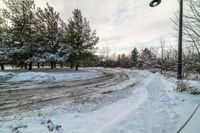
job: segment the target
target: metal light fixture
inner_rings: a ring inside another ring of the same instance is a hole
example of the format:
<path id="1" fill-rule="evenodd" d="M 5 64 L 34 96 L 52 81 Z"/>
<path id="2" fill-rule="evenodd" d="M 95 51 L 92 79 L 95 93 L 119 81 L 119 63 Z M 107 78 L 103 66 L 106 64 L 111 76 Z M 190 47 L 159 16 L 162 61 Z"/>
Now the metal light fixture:
<path id="1" fill-rule="evenodd" d="M 154 7 L 159 5 L 161 2 L 161 0 L 153 0 L 149 5 L 150 7 Z"/>

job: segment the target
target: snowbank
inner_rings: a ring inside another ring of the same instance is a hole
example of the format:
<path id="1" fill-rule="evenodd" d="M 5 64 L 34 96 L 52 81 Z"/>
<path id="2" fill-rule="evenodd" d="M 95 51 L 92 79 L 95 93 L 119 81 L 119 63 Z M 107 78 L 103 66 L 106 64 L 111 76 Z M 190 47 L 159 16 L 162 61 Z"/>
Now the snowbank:
<path id="1" fill-rule="evenodd" d="M 93 78 L 97 77 L 102 74 L 100 73 L 96 72 L 98 71 L 93 71 L 89 70 L 91 71 L 78 72 L 64 73 L 54 73 L 50 74 L 55 78 L 56 81 L 69 80 L 69 81 L 72 80 L 81 80 Z"/>
<path id="2" fill-rule="evenodd" d="M 26 72 L 22 73 L 19 73 L 15 75 L 15 76 L 8 80 L 10 82 L 31 82 L 38 83 L 49 82 L 55 80 L 55 78 L 51 75 L 47 73 L 39 72 Z"/>
<path id="3" fill-rule="evenodd" d="M 11 78 L 7 81 L 10 82 L 27 82 L 40 83 L 56 81 L 69 80 L 69 81 L 74 80 L 80 80 L 94 78 L 100 75 L 101 74 L 100 72 L 87 70 L 88 71 L 74 72 L 62 72 L 64 73 L 58 72 L 24 72 L 15 74 L 13 73 L 0 73 L 0 79 L 6 79 Z"/>
<path id="4" fill-rule="evenodd" d="M 4 80 L 12 77 L 16 74 L 9 72 L 0 72 L 0 80 Z"/>
<path id="5" fill-rule="evenodd" d="M 200 92 L 200 81 L 197 81 L 192 80 L 188 81 L 191 86 L 195 89 L 198 89 Z"/>

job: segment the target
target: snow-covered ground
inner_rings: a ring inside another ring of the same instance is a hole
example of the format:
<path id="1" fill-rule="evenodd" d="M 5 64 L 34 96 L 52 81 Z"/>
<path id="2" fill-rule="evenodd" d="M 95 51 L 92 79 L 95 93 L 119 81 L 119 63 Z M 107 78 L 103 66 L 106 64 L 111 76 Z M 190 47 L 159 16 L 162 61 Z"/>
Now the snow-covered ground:
<path id="1" fill-rule="evenodd" d="M 72 71 L 66 72 L 47 72 L 21 72 L 17 73 L 11 72 L 0 72 L 0 79 L 7 79 L 8 82 L 28 82 L 37 83 L 52 82 L 56 82 L 66 80 L 70 81 L 71 80 L 81 80 L 85 79 L 94 78 L 100 75 L 101 75 L 101 73 L 97 71 L 93 70 L 88 70 L 85 72 L 86 71 L 70 72 Z"/>
<path id="2" fill-rule="evenodd" d="M 129 79 L 121 83 L 109 87 L 110 93 L 93 96 L 94 102 L 89 102 L 82 104 L 64 104 L 58 107 L 50 107 L 35 111 L 30 115 L 22 115 L 22 117 L 9 121 L 0 121 L 0 133 L 8 133 L 12 132 L 17 133 L 46 133 L 50 132 L 57 133 L 175 133 L 184 123 L 189 117 L 196 107 L 200 102 L 200 97 L 184 92 L 180 93 L 175 91 L 176 85 L 176 79 L 172 78 L 167 78 L 158 73 L 152 73 L 148 71 L 121 69 L 110 70 L 110 71 L 126 73 L 129 77 Z M 200 133 L 200 107 L 194 116 L 182 131 L 181 133 Z M 27 75 L 25 73 L 14 75 L 10 80 L 17 81 L 17 79 L 21 79 L 25 80 L 23 74 Z M 200 81 L 186 81 L 192 86 L 198 89 L 200 88 Z M 54 79 L 51 80 L 60 80 L 64 77 L 68 77 L 61 75 L 57 76 L 53 75 Z M 117 100 L 111 100 L 121 96 L 119 95 L 124 95 L 124 97 Z M 29 80 L 35 79 L 38 80 L 38 76 L 35 78 L 30 78 Z M 87 76 L 91 78 L 96 74 Z M 77 73 L 78 76 L 86 76 Z M 15 78 L 20 75 L 23 78 Z M 36 75 L 30 74 L 34 77 Z M 72 72 L 72 75 L 76 77 Z"/>
<path id="3" fill-rule="evenodd" d="M 0 72 L 0 80 L 5 80 L 5 79 L 13 77 L 15 74 L 10 72 Z"/>

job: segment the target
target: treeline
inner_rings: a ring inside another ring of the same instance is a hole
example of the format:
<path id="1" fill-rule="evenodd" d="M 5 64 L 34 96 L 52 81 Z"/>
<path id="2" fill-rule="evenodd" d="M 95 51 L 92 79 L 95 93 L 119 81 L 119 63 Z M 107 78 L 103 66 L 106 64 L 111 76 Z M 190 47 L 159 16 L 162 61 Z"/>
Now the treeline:
<path id="1" fill-rule="evenodd" d="M 1 70 L 4 70 L 4 65 L 8 64 L 26 69 L 32 70 L 32 65 L 37 65 L 39 69 L 40 65 L 50 65 L 52 69 L 56 67 L 56 64 L 60 63 L 60 66 L 67 65 L 78 70 L 79 66 L 90 65 L 94 65 L 98 63 L 98 57 L 94 54 L 96 49 L 95 46 L 98 42 L 99 39 L 96 34 L 96 31 L 92 31 L 86 18 L 83 17 L 79 9 L 75 9 L 72 13 L 72 17 L 68 19 L 67 23 L 60 18 L 59 12 L 55 11 L 54 8 L 47 3 L 45 8 L 36 7 L 34 0 L 3 0 L 5 7 L 0 10 L 0 60 Z"/>
<path id="2" fill-rule="evenodd" d="M 130 54 L 113 55 L 107 56 L 106 52 L 103 52 L 102 57 L 101 55 L 102 59 L 100 66 L 109 67 L 118 67 L 129 68 L 134 67 L 142 69 L 156 69 L 162 72 L 163 71 L 169 71 L 176 72 L 177 70 L 177 55 L 178 57 L 177 50 L 174 48 L 165 48 L 165 43 L 162 39 L 161 43 L 161 47 L 157 48 L 148 48 L 140 49 L 134 48 Z M 200 62 L 198 54 L 199 53 L 193 52 L 189 47 L 184 51 L 183 56 L 183 70 L 184 74 L 191 73 L 200 73 Z"/>

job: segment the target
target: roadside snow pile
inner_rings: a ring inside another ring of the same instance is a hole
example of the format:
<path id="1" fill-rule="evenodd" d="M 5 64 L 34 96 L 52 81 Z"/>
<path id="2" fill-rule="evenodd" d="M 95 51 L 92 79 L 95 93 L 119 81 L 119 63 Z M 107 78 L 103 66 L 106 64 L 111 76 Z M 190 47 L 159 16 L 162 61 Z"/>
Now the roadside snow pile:
<path id="1" fill-rule="evenodd" d="M 39 72 L 26 72 L 22 73 L 19 73 L 15 75 L 15 76 L 8 80 L 10 82 L 31 82 L 38 83 L 49 82 L 55 80 L 55 78 L 51 75 L 47 73 Z"/>
<path id="2" fill-rule="evenodd" d="M 4 80 L 12 77 L 16 74 L 9 72 L 0 72 L 0 80 Z"/>
<path id="3" fill-rule="evenodd" d="M 191 86 L 195 89 L 199 90 L 200 92 L 200 81 L 196 81 L 192 80 L 193 81 L 188 81 Z"/>
<path id="4" fill-rule="evenodd" d="M 89 71 L 77 72 L 62 72 L 64 73 L 56 72 L 24 72 L 16 74 L 12 73 L 0 73 L 0 79 L 1 77 L 5 79 L 10 78 L 8 81 L 9 82 L 27 82 L 40 83 L 56 81 L 69 80 L 67 81 L 78 80 L 82 80 L 92 78 L 98 77 L 101 74 L 96 71 L 91 71 L 87 70 Z"/>
<path id="5" fill-rule="evenodd" d="M 96 71 L 86 71 L 82 72 L 77 72 L 63 73 L 54 73 L 50 74 L 55 78 L 56 81 L 69 80 L 67 81 L 76 80 L 81 80 L 94 78 L 99 76 L 101 73 L 99 73 Z"/>

